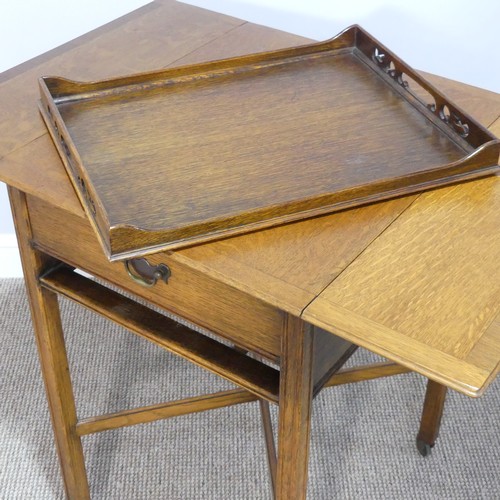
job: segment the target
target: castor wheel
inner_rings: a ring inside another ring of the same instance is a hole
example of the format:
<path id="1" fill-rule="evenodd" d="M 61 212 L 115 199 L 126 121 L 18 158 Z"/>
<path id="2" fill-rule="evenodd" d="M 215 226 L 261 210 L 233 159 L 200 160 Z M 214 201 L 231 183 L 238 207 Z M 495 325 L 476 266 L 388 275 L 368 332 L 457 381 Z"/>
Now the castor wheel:
<path id="1" fill-rule="evenodd" d="M 430 455 L 433 445 L 430 444 L 418 438 L 416 440 L 416 445 L 419 452 L 423 457 Z"/>

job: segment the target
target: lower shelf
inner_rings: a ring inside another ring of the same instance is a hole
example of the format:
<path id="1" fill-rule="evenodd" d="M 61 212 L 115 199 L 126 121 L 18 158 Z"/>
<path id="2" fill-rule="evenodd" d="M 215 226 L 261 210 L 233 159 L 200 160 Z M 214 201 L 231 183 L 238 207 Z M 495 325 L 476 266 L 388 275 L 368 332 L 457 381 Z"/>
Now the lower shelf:
<path id="1" fill-rule="evenodd" d="M 230 381 L 256 395 L 273 403 L 278 403 L 279 385 L 279 371 L 232 348 L 191 329 L 92 280 L 82 276 L 66 266 L 61 266 L 52 270 L 40 278 L 41 285 L 78 303 L 126 328 L 136 334 Z"/>

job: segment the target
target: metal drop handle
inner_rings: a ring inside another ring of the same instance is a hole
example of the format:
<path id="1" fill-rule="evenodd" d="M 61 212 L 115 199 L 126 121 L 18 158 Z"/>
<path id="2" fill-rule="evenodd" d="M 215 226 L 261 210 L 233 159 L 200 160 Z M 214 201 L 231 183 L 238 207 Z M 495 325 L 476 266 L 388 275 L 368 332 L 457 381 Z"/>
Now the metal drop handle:
<path id="1" fill-rule="evenodd" d="M 144 258 L 134 259 L 125 261 L 125 267 L 128 274 L 135 282 L 145 287 L 153 287 L 160 280 L 167 283 L 171 275 L 171 270 L 166 264 L 152 265 Z"/>

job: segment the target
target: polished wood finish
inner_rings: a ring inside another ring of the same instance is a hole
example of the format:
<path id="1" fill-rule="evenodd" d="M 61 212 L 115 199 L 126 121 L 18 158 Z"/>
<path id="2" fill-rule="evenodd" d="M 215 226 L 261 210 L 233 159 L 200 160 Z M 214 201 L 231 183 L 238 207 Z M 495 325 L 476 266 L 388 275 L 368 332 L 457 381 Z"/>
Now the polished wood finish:
<path id="1" fill-rule="evenodd" d="M 97 80 L 134 72 L 151 71 L 174 63 L 178 65 L 177 60 L 242 25 L 244 21 L 193 7 L 174 1 L 156 1 L 123 18 L 68 43 L 23 65 L 19 72 L 14 71 L 11 77 L 0 83 L 0 99 L 2 103 L 2 120 L 0 124 L 0 158 L 20 148 L 47 133 L 36 106 L 39 92 L 35 83 L 40 76 L 59 74 L 61 70 L 70 79 Z"/>
<path id="2" fill-rule="evenodd" d="M 328 387 L 371 380 L 384 377 L 397 375 L 411 372 L 411 370 L 407 367 L 390 362 L 381 362 L 353 368 L 342 369 L 333 374 L 323 387 Z"/>
<path id="3" fill-rule="evenodd" d="M 150 257 L 151 262 L 168 259 L 171 265 L 174 260 L 183 268 L 188 267 L 242 291 L 249 291 L 263 301 L 293 314 L 300 314 L 303 309 L 326 286 L 379 234 L 410 205 L 414 198 L 408 197 L 371 205 L 366 207 L 342 212 L 333 216 L 322 217 L 225 240 L 172 253 L 167 257 Z M 28 197 L 38 242 L 52 251 L 57 251 L 70 255 L 78 255 L 82 247 L 73 236 L 75 231 L 81 233 L 89 260 L 93 262 L 91 271 L 102 276 L 105 270 L 114 271 L 111 276 L 119 276 L 122 268 L 121 264 L 110 264 L 104 256 L 87 219 L 70 188 L 63 198 L 63 189 L 69 185 L 63 171 L 54 169 L 54 164 L 46 163 L 37 167 L 47 168 L 48 182 L 52 182 L 59 191 L 56 201 L 53 197 L 46 200 L 44 192 L 35 197 Z M 29 157 L 17 155 L 14 165 L 21 171 Z M 57 154 L 43 146 L 42 151 L 58 163 Z M 269 351 L 278 352 L 280 346 L 273 340 Z M 56 229 L 60 235 L 60 243 L 55 242 L 51 236 Z M 203 317 L 210 317 L 210 310 L 202 309 Z M 119 283 L 122 287 L 131 281 L 127 279 Z M 260 310 L 260 315 L 265 318 L 269 315 Z M 39 186 L 44 187 L 46 183 L 41 180 Z"/>
<path id="4" fill-rule="evenodd" d="M 182 260 L 187 266 L 204 267 L 207 272 L 217 273 L 219 279 L 241 287 L 243 283 L 263 300 L 293 314 L 298 314 L 381 233 L 412 203 L 415 197 L 404 197 L 355 209 L 343 211 L 332 215 L 320 217 L 219 241 L 174 252 L 172 258 Z"/>
<path id="5" fill-rule="evenodd" d="M 237 286 L 253 290 L 266 300 L 290 312 L 296 312 L 303 302 L 294 300 L 303 288 L 316 295 L 326 286 L 411 203 L 412 198 L 403 198 L 389 202 L 371 205 L 362 209 L 356 209 L 252 234 L 178 252 L 186 265 L 203 268 L 203 272 L 210 273 Z M 103 57 L 77 67 L 70 63 L 74 54 L 64 52 L 64 58 L 57 52 L 57 62 L 36 61 L 29 70 L 18 75 L 14 81 L 6 80 L 2 95 L 3 110 L 12 104 L 9 97 L 14 92 L 25 92 L 16 102 L 24 111 L 17 110 L 5 124 L 13 122 L 14 117 L 25 116 L 27 109 L 33 113 L 32 119 L 23 120 L 23 128 L 41 136 L 32 142 L 27 142 L 18 134 L 17 149 L 11 154 L 5 149 L 0 150 L 0 178 L 6 182 L 81 217 L 82 210 L 56 153 L 30 101 L 35 100 L 37 92 L 32 83 L 40 73 L 50 74 L 55 66 L 72 78 L 101 78 L 109 74 L 120 72 L 121 58 Z M 303 38 L 247 23 L 235 27 L 234 21 L 219 15 L 216 24 L 208 11 L 202 25 L 213 28 L 214 39 L 182 56 L 188 42 L 178 35 L 177 28 L 184 30 L 184 21 L 188 27 L 182 35 L 196 38 L 197 34 L 190 32 L 191 22 L 199 24 L 199 10 L 185 12 L 186 6 L 175 4 L 159 8 L 153 14 L 140 10 L 122 26 L 92 42 L 96 45 L 109 43 L 110 38 L 126 48 L 128 63 L 132 71 L 145 70 L 160 66 L 159 57 L 165 57 L 165 67 L 176 52 L 171 45 L 159 55 L 153 50 L 138 51 L 139 44 L 128 46 L 127 37 L 155 19 L 154 30 L 164 23 L 178 40 L 178 64 L 198 62 L 219 57 L 230 57 L 254 51 L 274 49 L 306 42 Z M 426 74 L 427 79 L 435 83 L 461 107 L 473 114 L 484 126 L 488 126 L 500 113 L 500 98 L 496 94 Z M 14 133 L 17 129 L 11 125 L 2 130 L 2 138 Z M 173 19 L 180 19 L 179 26 L 173 27 Z M 222 20 L 232 23 L 222 28 Z"/>
<path id="6" fill-rule="evenodd" d="M 282 344 L 280 384 L 278 443 L 278 465 L 275 495 L 277 500 L 304 500 L 306 497 L 310 426 L 312 408 L 314 339 L 312 327 L 297 317 L 286 315 L 283 331 Z"/>
<path id="7" fill-rule="evenodd" d="M 271 489 L 273 495 L 276 490 L 277 478 L 277 455 L 273 428 L 270 411 L 270 407 L 268 402 L 260 398 L 259 402 L 262 424 L 266 447 L 266 452 L 268 463 L 270 477 Z"/>
<path id="8" fill-rule="evenodd" d="M 326 42 L 84 84 L 50 76 L 40 80 L 42 115 L 107 256 L 113 260 L 189 245 L 287 222 L 496 172 L 500 143 L 488 131 L 467 116 L 362 29 L 355 26 Z M 412 87 L 423 88 L 429 97 L 424 103 L 413 94 Z M 377 135 L 367 135 L 364 130 L 377 130 Z M 413 78 L 409 86 L 405 74 Z M 381 149 L 380 143 L 393 145 Z"/>
<path id="9" fill-rule="evenodd" d="M 279 445 L 276 490 L 285 498 L 303 498 L 305 494 L 310 405 L 314 390 L 315 351 L 319 338 L 303 321 L 315 305 L 326 305 L 321 291 L 339 281 L 349 288 L 346 275 L 356 283 L 363 273 L 389 278 L 402 267 L 422 285 L 422 294 L 415 293 L 417 302 L 425 294 L 438 297 L 447 289 L 439 285 L 450 265 L 452 297 L 464 282 L 468 290 L 477 290 L 484 281 L 483 273 L 491 273 L 490 263 L 498 258 L 498 246 L 488 244 L 472 266 L 466 257 L 461 257 L 468 271 L 460 276 L 447 251 L 435 255 L 432 267 L 421 270 L 417 253 L 400 267 L 396 242 L 411 236 L 423 253 L 439 239 L 457 242 L 457 232 L 462 232 L 472 261 L 477 248 L 466 227 L 453 220 L 465 216 L 468 190 L 472 192 L 465 221 L 472 220 L 475 234 L 491 232 L 491 210 L 496 211 L 497 179 L 484 197 L 478 200 L 475 182 L 421 196 L 406 197 L 148 258 L 155 265 L 166 259 L 175 278 L 147 290 L 129 279 L 122 265 L 107 262 L 34 105 L 37 92 L 34 82 L 42 74 L 64 74 L 74 79 L 88 80 L 176 65 L 282 48 L 307 42 L 294 36 L 165 0 L 158 1 L 117 22 L 0 77 L 0 104 L 4 113 L 0 128 L 0 178 L 27 195 L 11 190 L 35 326 L 61 463 L 70 498 L 86 498 L 86 478 L 78 435 L 154 419 L 158 416 L 208 407 L 212 404 L 259 400 L 256 395 L 239 388 L 234 395 L 212 395 L 76 421 L 55 296 L 37 283 L 41 272 L 53 268 L 55 262 L 47 254 L 84 269 L 134 295 L 205 327 L 243 349 L 258 353 L 277 363 L 284 353 L 287 359 L 281 374 Z M 434 308 L 420 343 L 385 329 L 382 336 L 377 322 L 364 321 L 355 339 L 405 366 L 386 363 L 338 371 L 324 386 L 330 386 L 404 373 L 412 369 L 433 377 L 461 390 L 479 373 L 474 367 L 484 367 L 474 383 L 485 388 L 497 374 L 500 357 L 500 320 L 491 314 L 499 299 L 482 310 L 484 292 L 465 308 L 477 314 L 481 336 L 474 326 L 465 367 L 456 356 L 442 355 L 428 325 L 444 323 L 451 309 Z M 500 135 L 500 96 L 430 75 L 426 77 L 495 134 Z M 339 320 L 326 306 L 320 318 L 327 330 L 352 341 L 352 328 L 359 328 L 358 318 L 373 307 L 360 294 L 361 315 L 348 313 Z M 439 216 L 426 219 L 426 196 L 435 196 L 432 211 L 442 212 L 441 204 L 450 212 L 446 224 L 439 225 Z M 394 266 L 382 259 L 365 259 L 365 253 L 372 247 L 393 252 Z M 417 310 L 396 304 L 402 322 L 420 321 Z M 463 341 L 463 331 L 449 331 L 448 349 Z M 403 292 L 404 279 L 394 290 L 393 299 Z M 299 332 L 297 345 L 290 344 L 291 331 Z M 381 293 L 381 300 L 389 304 L 390 288 Z M 284 316 L 288 340 L 281 346 Z M 455 216 L 450 207 L 455 196 L 458 208 Z M 459 317 L 463 302 L 458 300 L 455 311 Z M 420 219 L 419 233 L 410 229 Z M 427 403 L 423 415 L 433 411 Z"/>
<path id="10" fill-rule="evenodd" d="M 445 399 L 447 391 L 447 387 L 429 379 L 427 386 L 420 427 L 417 437 L 417 448 L 424 457 L 430 453 L 430 449 L 434 446 L 438 436 L 444 408 Z"/>
<path id="11" fill-rule="evenodd" d="M 262 415 L 272 482 L 278 498 L 289 498 L 290 491 L 281 478 L 289 474 L 292 467 L 298 467 L 296 471 L 297 482 L 291 488 L 304 488 L 307 480 L 307 450 L 301 455 L 297 464 L 289 465 L 278 474 L 274 440 L 268 405 L 262 398 L 280 403 L 280 429 L 284 429 L 280 434 L 280 454 L 286 456 L 296 452 L 297 439 L 308 440 L 308 429 L 304 427 L 304 418 L 308 421 L 313 392 L 318 391 L 324 383 L 324 377 L 340 367 L 356 349 L 351 344 L 308 325 L 296 317 L 286 316 L 283 332 L 288 332 L 289 340 L 283 335 L 279 396 L 277 387 L 278 373 L 273 369 L 248 356 L 240 349 L 232 349 L 198 333 L 107 288 L 74 272 L 65 266 L 58 265 L 47 270 L 40 278 L 41 285 L 49 290 L 63 295 L 121 325 L 144 338 L 209 370 L 235 383 L 259 397 Z M 250 401 L 254 399 L 245 391 L 238 390 L 141 408 L 86 419 L 76 424 L 76 432 L 78 436 L 166 418 Z M 291 408 L 282 402 L 301 396 L 303 408 L 299 415 L 293 415 L 294 402 Z M 296 390 L 296 376 L 303 377 L 303 396 L 287 392 Z M 298 425 L 301 433 L 295 437 Z M 329 363 L 325 352 L 331 355 Z"/>
<path id="12" fill-rule="evenodd" d="M 266 400 L 260 399 L 254 394 L 241 389 L 227 391 L 194 397 L 172 402 L 162 403 L 100 416 L 83 418 L 76 425 L 77 433 L 81 436 L 97 432 L 165 419 L 190 413 L 250 402 L 259 401 L 260 405 L 271 476 L 274 488 L 277 462 L 273 431 L 270 415 L 270 409 L 269 404 Z M 376 379 L 389 376 L 410 373 L 409 369 L 394 363 L 376 363 L 376 364 L 340 370 L 333 375 L 324 387 L 330 387 Z M 432 411 L 427 404 L 423 412 Z"/>
<path id="13" fill-rule="evenodd" d="M 77 417 L 58 305 L 56 294 L 40 286 L 37 280 L 37 276 L 53 265 L 53 261 L 31 247 L 31 231 L 25 195 L 9 186 L 9 194 L 16 230 L 35 333 L 41 367 L 52 420 L 52 424 L 66 492 L 70 499 L 80 500 L 89 499 L 88 485 L 81 441 L 76 429 Z"/>
<path id="14" fill-rule="evenodd" d="M 280 352 L 280 331 L 282 320 L 280 311 L 245 293 L 223 284 L 204 273 L 175 260 L 169 255 L 162 253 L 148 257 L 152 264 L 165 264 L 169 266 L 172 275 L 167 284 L 162 283 L 150 288 L 144 288 L 131 279 L 122 263 L 110 263 L 103 254 L 88 220 L 71 216 L 64 211 L 37 198 L 28 197 L 31 222 L 33 229 L 33 238 L 37 247 L 72 265 L 110 282 L 132 293 L 141 295 L 149 301 L 198 325 L 217 333 L 243 348 L 257 352 L 271 360 L 277 360 Z M 54 233 L 58 235 L 57 240 L 53 238 Z M 219 318 L 225 318 L 222 324 Z"/>
<path id="15" fill-rule="evenodd" d="M 5 119 L 0 125 L 0 179 L 8 184 L 64 207 L 73 212 L 80 212 L 81 208 L 54 149 L 44 126 L 32 104 L 35 100 L 38 92 L 33 83 L 39 75 L 63 71 L 71 79 L 97 79 L 125 72 L 122 68 L 125 62 L 130 71 L 145 71 L 162 65 L 166 66 L 200 62 L 221 57 L 232 57 L 252 52 L 282 48 L 307 42 L 305 38 L 217 15 L 215 20 L 211 18 L 212 14 L 205 10 L 202 26 L 212 30 L 212 34 L 200 47 L 193 49 L 190 44 L 199 41 L 200 12 L 181 4 L 159 6 L 157 1 L 147 7 L 157 9 L 150 13 L 143 8 L 128 16 L 48 53 L 0 75 L 0 97 L 2 104 Z M 497 94 L 429 74 L 424 74 L 426 79 L 435 84 L 458 105 L 476 118 L 483 126 L 488 127 L 500 114 L 500 98 Z M 113 49 L 90 61 L 81 57 L 83 48 L 71 52 L 77 45 L 89 42 L 94 46 L 112 44 Z M 157 43 L 160 33 L 171 32 L 176 39 L 158 53 L 149 43 Z M 148 30 L 157 29 L 161 32 L 154 36 L 142 37 L 140 44 L 131 42 L 144 26 L 148 26 Z M 117 47 L 124 47 L 127 58 L 116 57 Z"/>
<path id="16" fill-rule="evenodd" d="M 497 137 L 500 135 L 489 127 L 499 115 L 500 94 L 482 89 L 476 87 L 435 75 L 420 71 L 421 74 L 436 87 L 443 90 L 448 97 L 487 128 Z"/>
<path id="17" fill-rule="evenodd" d="M 500 251 L 500 176 L 423 194 L 408 208 L 403 217 L 396 221 L 305 310 L 303 318 L 363 346 L 388 357 L 437 381 L 472 396 L 480 395 L 498 371 L 500 365 L 498 357 L 468 357 L 485 342 L 497 351 L 500 340 L 490 328 L 500 313 L 500 268 L 499 264 Z"/>
<path id="18" fill-rule="evenodd" d="M 499 134 L 500 136 L 500 118 L 497 118 L 491 125 L 489 128 L 492 132 L 498 136 Z"/>
<path id="19" fill-rule="evenodd" d="M 153 310 L 72 271 L 63 265 L 40 278 L 43 286 L 68 298 L 111 320 L 159 346 L 235 383 L 260 397 L 274 402 L 278 401 L 279 374 L 277 370 L 213 339 L 195 331 Z"/>
<path id="20" fill-rule="evenodd" d="M 152 405 L 121 411 L 116 413 L 81 419 L 76 426 L 77 433 L 81 436 L 93 433 L 135 425 L 193 413 L 255 401 L 256 396 L 246 390 L 238 389 L 237 389 L 188 398 L 176 401 Z M 266 401 L 259 400 L 267 405 L 270 404 Z"/>

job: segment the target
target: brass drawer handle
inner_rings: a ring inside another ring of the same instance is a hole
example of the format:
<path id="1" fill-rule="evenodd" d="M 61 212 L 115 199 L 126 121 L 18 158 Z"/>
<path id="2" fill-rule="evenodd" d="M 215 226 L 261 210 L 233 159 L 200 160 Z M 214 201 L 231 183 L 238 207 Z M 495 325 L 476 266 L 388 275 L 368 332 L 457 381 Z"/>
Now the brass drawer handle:
<path id="1" fill-rule="evenodd" d="M 151 287 L 155 285 L 160 280 L 168 284 L 168 279 L 170 278 L 171 274 L 170 268 L 164 264 L 160 264 L 155 266 L 150 264 L 144 257 L 139 259 L 133 259 L 125 261 L 125 267 L 128 274 L 134 281 L 142 286 Z"/>

